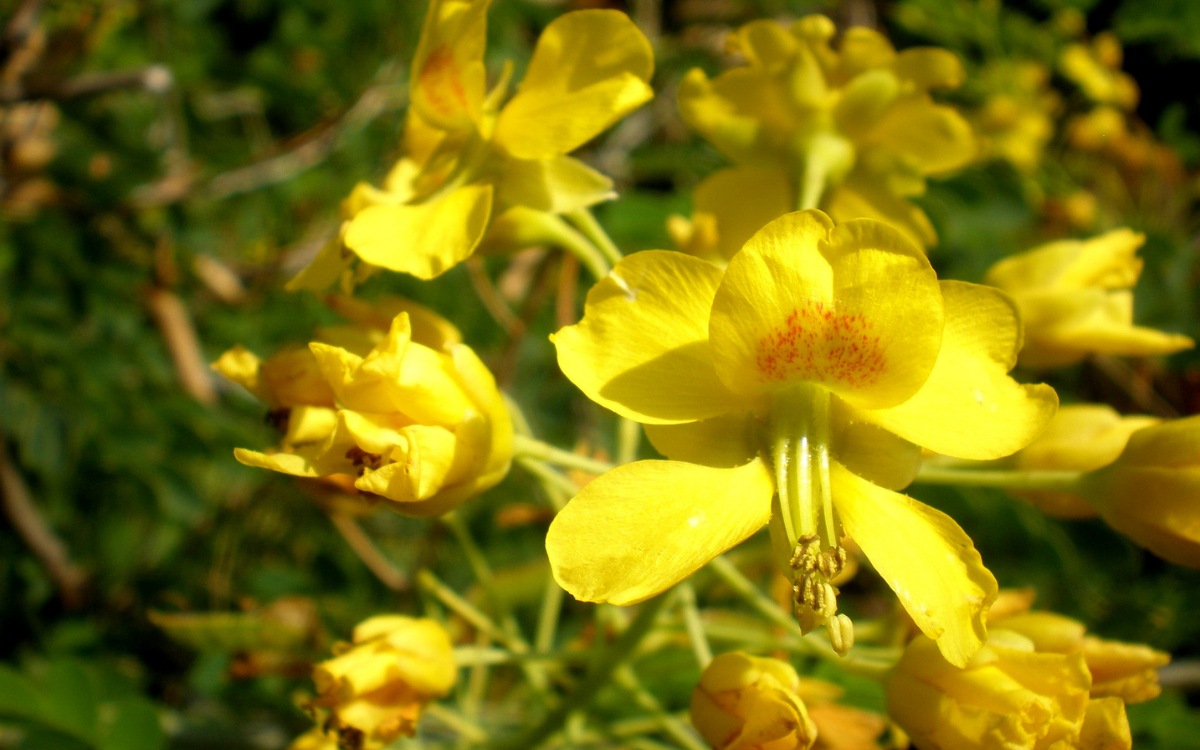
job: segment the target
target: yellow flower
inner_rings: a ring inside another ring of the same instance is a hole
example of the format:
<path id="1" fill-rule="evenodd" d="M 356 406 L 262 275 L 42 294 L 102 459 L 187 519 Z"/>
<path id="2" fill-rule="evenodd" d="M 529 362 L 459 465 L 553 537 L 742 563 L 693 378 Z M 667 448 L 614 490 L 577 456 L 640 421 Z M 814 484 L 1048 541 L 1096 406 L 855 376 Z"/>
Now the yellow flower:
<path id="1" fill-rule="evenodd" d="M 1013 614 L 1005 617 L 989 617 L 989 625 L 1017 633 L 1029 639 L 1039 653 L 1082 654 L 1091 677 L 1090 694 L 1093 698 L 1116 697 L 1127 703 L 1145 702 L 1161 694 L 1157 669 L 1170 661 L 1170 655 L 1144 645 L 1107 640 L 1086 634 L 1086 626 L 1078 621 L 1050 612 L 1037 611 Z"/>
<path id="2" fill-rule="evenodd" d="M 1138 86 L 1132 77 L 1120 70 L 1123 55 L 1121 46 L 1115 35 L 1110 32 L 1103 32 L 1095 36 L 1090 47 L 1079 43 L 1068 45 L 1061 54 L 1059 67 L 1064 76 L 1076 83 L 1090 100 L 1099 104 L 1113 105 L 1127 111 L 1133 110 L 1137 104 L 1139 96 Z"/>
<path id="3" fill-rule="evenodd" d="M 1019 360 L 1025 366 L 1045 368 L 1072 364 L 1093 353 L 1143 356 L 1174 353 L 1195 346 L 1191 338 L 1133 325 L 1133 295 L 1131 290 L 1140 275 L 1143 261 L 1135 254 L 1146 238 L 1128 229 L 1118 229 L 1087 241 L 1062 239 L 998 262 L 988 271 L 984 282 L 1009 292 L 1019 305 L 1025 329 L 1025 344 Z"/>
<path id="4" fill-rule="evenodd" d="M 1145 427 L 1131 435 L 1121 454 L 1114 462 L 1085 476 L 1080 486 L 1081 493 L 1110 526 L 1160 557 L 1177 564 L 1194 568 L 1200 567 L 1200 451 L 1200 417 L 1189 417 Z"/>
<path id="5" fill-rule="evenodd" d="M 802 19 L 787 28 L 774 21 L 753 21 L 738 30 L 732 40 L 748 62 L 711 80 L 698 68 L 688 73 L 680 85 L 679 104 L 684 120 L 738 166 L 713 174 L 697 191 L 695 210 L 717 216 L 718 256 L 728 260 L 760 226 L 792 209 L 822 207 L 837 221 L 863 217 L 887 221 L 924 246 L 937 241 L 926 215 L 907 198 L 924 193 L 926 176 L 959 168 L 975 157 L 976 145 L 969 124 L 952 108 L 933 103 L 929 89 L 956 87 L 963 78 L 962 66 L 950 51 L 919 47 L 899 53 L 879 33 L 863 27 L 848 28 L 837 51 L 829 43 L 836 29 L 826 17 L 813 15 Z"/>
<path id="6" fill-rule="evenodd" d="M 439 348 L 418 341 L 409 312 L 399 312 L 377 345 L 360 355 L 354 351 L 364 344 L 359 336 L 344 333 L 349 348 L 318 342 L 309 345 L 321 374 L 335 396 L 338 409 L 325 409 L 324 431 L 313 430 L 308 441 L 286 440 L 281 451 L 268 453 L 237 449 L 234 454 L 241 463 L 305 477 L 356 475 L 355 488 L 391 499 L 393 509 L 408 515 L 440 515 L 499 482 L 507 473 L 511 459 L 512 425 L 491 373 L 470 348 L 460 343 L 440 323 L 424 320 L 423 339 Z"/>
<path id="7" fill-rule="evenodd" d="M 1120 455 L 1131 435 L 1139 429 L 1158 423 L 1159 419 L 1147 416 L 1122 416 L 1109 406 L 1096 404 L 1075 404 L 1061 407 L 1044 432 L 1033 442 L 1014 456 L 1014 467 L 1023 470 L 1092 471 L 1112 463 Z M 1076 493 L 1057 491 L 1037 491 L 1020 493 L 1048 515 L 1060 518 L 1084 518 L 1097 515 L 1095 509 Z"/>
<path id="8" fill-rule="evenodd" d="M 809 718 L 804 703 L 798 696 L 800 679 L 791 665 L 778 659 L 754 657 L 738 651 L 718 655 L 704 671 L 692 696 L 690 710 L 693 725 L 714 750 L 810 750 L 816 737 L 816 727 Z"/>
<path id="9" fill-rule="evenodd" d="M 630 255 L 588 293 L 584 319 L 554 335 L 561 370 L 594 401 L 644 425 L 649 439 L 670 461 L 640 461 L 619 467 L 588 484 L 555 519 L 547 536 L 547 549 L 556 581 L 580 600 L 631 604 L 659 594 L 771 521 L 772 535 L 789 560 L 802 628 L 830 623 L 834 646 L 844 651 L 852 637 L 847 618 L 837 613 L 832 580 L 843 565 L 842 535 L 851 537 L 897 594 L 922 631 L 937 639 L 951 661 L 964 665 L 984 637 L 983 616 L 997 588 L 966 534 L 950 517 L 896 492 L 913 480 L 922 447 L 964 458 L 994 459 L 1017 451 L 1041 432 L 1057 406 L 1056 393 L 1046 385 L 1021 386 L 1007 376 L 1021 342 L 1016 309 L 1006 295 L 988 287 L 938 280 L 920 248 L 885 223 L 862 219 L 836 226 L 819 210 L 787 214 L 761 229 L 725 268 L 679 253 L 654 250 Z"/>
<path id="10" fill-rule="evenodd" d="M 988 641 L 963 669 L 948 663 L 931 640 L 921 635 L 909 643 L 886 685 L 888 714 L 908 733 L 918 750 L 1041 750 L 1077 748 L 1100 750 L 1100 746 L 1079 745 L 1080 734 L 1088 708 L 1090 677 L 1082 654 L 1038 653 L 1030 640 L 1011 631 L 992 629 Z"/>
<path id="11" fill-rule="evenodd" d="M 366 750 L 384 747 L 401 736 L 412 736 L 425 704 L 447 695 L 457 678 L 452 645 L 444 628 L 433 620 L 411 618 L 398 615 L 381 615 L 366 620 L 355 628 L 351 643 L 335 646 L 333 658 L 317 665 L 312 674 L 319 695 L 308 704 L 317 714 L 322 732 L 338 739 L 339 747 Z M 314 736 L 305 747 L 322 748 Z"/>
<path id="12" fill-rule="evenodd" d="M 626 15 L 609 9 L 568 12 L 549 24 L 539 39 L 523 79 L 514 96 L 505 103 L 510 67 L 490 92 L 485 90 L 484 54 L 488 0 L 431 0 L 412 69 L 412 103 L 407 117 L 402 158 L 389 174 L 382 190 L 360 184 L 342 207 L 347 219 L 342 232 L 291 284 L 290 288 L 324 288 L 344 274 L 355 257 L 367 264 L 428 278 L 438 276 L 474 253 L 494 217 L 508 216 L 508 222 L 530 223 L 528 233 L 545 232 L 547 227 L 568 230 L 555 215 L 575 211 L 614 197 L 610 179 L 567 155 L 652 98 L 653 53 L 648 41 Z M 530 242 L 555 240 L 549 236 L 526 238 Z"/>
<path id="13" fill-rule="evenodd" d="M 1059 97 L 1049 88 L 1049 73 L 1044 66 L 1031 61 L 1017 62 L 1000 61 L 989 64 L 981 73 L 982 85 L 990 94 L 973 119 L 980 137 L 985 155 L 1006 160 L 1019 170 L 1026 173 L 1032 173 L 1040 164 L 1044 147 L 1054 135 L 1054 117 L 1060 105 Z"/>
<path id="14" fill-rule="evenodd" d="M 288 750 L 339 750 L 337 739 L 326 734 L 319 728 L 314 728 L 298 737 L 288 746 Z"/>

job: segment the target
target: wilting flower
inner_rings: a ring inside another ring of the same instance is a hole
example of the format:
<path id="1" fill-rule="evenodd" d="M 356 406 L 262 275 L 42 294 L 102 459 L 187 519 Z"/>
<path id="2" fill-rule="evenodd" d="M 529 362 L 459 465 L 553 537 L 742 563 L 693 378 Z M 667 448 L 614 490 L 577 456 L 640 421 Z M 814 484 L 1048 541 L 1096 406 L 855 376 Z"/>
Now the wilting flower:
<path id="1" fill-rule="evenodd" d="M 264 453 L 237 448 L 234 455 L 243 463 L 303 477 L 350 475 L 356 488 L 392 500 L 391 508 L 408 515 L 439 515 L 497 484 L 507 473 L 511 458 L 512 424 L 491 373 L 470 348 L 457 341 L 457 331 L 433 314 L 415 307 L 397 314 L 375 344 L 371 327 L 326 329 L 324 333 L 342 346 L 314 341 L 308 349 L 323 382 L 337 402 L 333 406 L 292 407 L 285 414 L 288 432 L 279 451 Z M 348 300 L 338 303 L 350 317 L 367 314 Z"/>
<path id="2" fill-rule="evenodd" d="M 1049 72 L 1044 66 L 1032 61 L 1015 62 L 999 61 L 988 65 L 981 73 L 981 84 L 988 92 L 987 98 L 973 118 L 985 156 L 1004 159 L 1022 172 L 1032 173 L 1040 163 L 1044 147 L 1054 135 L 1054 117 L 1060 105 L 1059 97 L 1049 88 Z"/>
<path id="3" fill-rule="evenodd" d="M 1121 71 L 1123 53 L 1119 40 L 1110 32 L 1102 32 L 1094 37 L 1090 46 L 1079 43 L 1068 45 L 1061 54 L 1059 67 L 1063 75 L 1078 85 L 1091 101 L 1104 105 L 1112 105 L 1127 111 L 1136 107 L 1139 96 L 1137 84 L 1132 77 Z"/>
<path id="4" fill-rule="evenodd" d="M 404 134 L 403 155 L 380 189 L 361 184 L 342 206 L 346 221 L 342 232 L 291 285 L 321 289 L 340 277 L 357 256 L 365 263 L 432 279 L 465 259 L 478 247 L 493 218 L 507 216 L 505 231 L 511 234 L 515 222 L 533 234 L 527 242 L 554 242 L 554 231 L 573 231 L 554 215 L 572 212 L 614 197 L 610 179 L 567 155 L 652 98 L 653 53 L 648 41 L 626 15 L 609 9 L 568 12 L 551 22 L 539 38 L 524 78 L 513 97 L 506 102 L 509 68 L 490 92 L 486 90 L 484 62 L 488 0 L 431 0 L 412 70 L 411 105 Z"/>
<path id="5" fill-rule="evenodd" d="M 1042 434 L 1028 446 L 1014 456 L 1014 467 L 1024 470 L 1075 471 L 1092 471 L 1112 463 L 1122 452 L 1130 436 L 1139 429 L 1158 423 L 1159 419 L 1147 416 L 1123 416 L 1107 405 L 1093 404 L 1076 404 L 1061 407 Z M 1022 492 L 1021 496 L 1031 501 L 1047 515 L 1060 518 L 1083 518 L 1095 516 L 1097 511 L 1075 492 L 1047 490 L 1034 492 Z"/>
<path id="6" fill-rule="evenodd" d="M 1093 353 L 1145 356 L 1177 352 L 1195 346 L 1191 338 L 1133 325 L 1133 295 L 1131 290 L 1141 273 L 1142 261 L 1135 254 L 1146 238 L 1128 229 L 1118 229 L 1087 241 L 1062 239 L 1000 261 L 988 271 L 984 282 L 1008 291 L 1018 303 L 1025 329 L 1025 343 L 1020 352 L 1020 363 L 1032 367 L 1057 367 L 1072 364 Z"/>
<path id="7" fill-rule="evenodd" d="M 312 674 L 319 695 L 308 704 L 319 720 L 319 732 L 338 739 L 338 747 L 354 750 L 371 750 L 384 747 L 401 736 L 414 735 L 417 721 L 426 704 L 448 694 L 457 677 L 451 641 L 444 628 L 433 620 L 412 618 L 398 615 L 381 615 L 366 620 L 355 628 L 351 643 L 335 646 L 334 657 L 317 665 Z M 310 734 L 300 738 L 309 743 L 300 747 L 322 748 L 318 738 Z"/>
<path id="8" fill-rule="evenodd" d="M 918 750 L 1038 750 L 1082 748 L 1078 741 L 1088 709 L 1090 677 L 1082 654 L 1039 653 L 1030 640 L 1010 631 L 992 628 L 987 642 L 962 669 L 947 662 L 931 640 L 921 635 L 909 643 L 886 685 L 888 714 L 911 738 Z M 1100 746 L 1092 746 L 1087 750 L 1100 750 Z"/>
<path id="9" fill-rule="evenodd" d="M 699 68 L 688 73 L 680 84 L 679 103 L 684 120 L 737 165 L 710 176 L 696 191 L 695 212 L 716 217 L 717 241 L 711 256 L 728 260 L 760 226 L 792 209 L 821 207 L 837 221 L 870 217 L 887 221 L 924 246 L 937 240 L 926 215 L 908 199 L 925 191 L 925 177 L 962 167 L 974 157 L 977 147 L 969 125 L 953 108 L 933 103 L 929 90 L 956 87 L 963 79 L 963 68 L 953 53 L 937 48 L 916 48 L 897 53 L 885 37 L 866 27 L 848 28 L 837 51 L 829 45 L 835 30 L 828 18 L 815 15 L 798 20 L 789 28 L 769 20 L 754 21 L 738 29 L 731 42 L 745 56 L 747 65 L 727 71 L 711 81 Z"/>
<path id="10" fill-rule="evenodd" d="M 894 491 L 913 480 L 922 447 L 967 459 L 993 459 L 1015 452 L 1040 433 L 1056 408 L 1056 393 L 1046 385 L 1020 385 L 1007 376 L 1021 342 L 1016 310 L 1006 295 L 988 287 L 938 280 L 921 250 L 894 228 L 868 219 L 836 226 L 819 210 L 787 214 L 760 230 L 724 269 L 678 252 L 652 251 L 630 255 L 589 292 L 583 321 L 554 335 L 560 367 L 592 400 L 645 425 L 650 442 L 671 460 L 637 462 L 619 467 L 588 484 L 554 520 L 546 547 L 556 580 L 578 599 L 628 605 L 655 596 L 767 524 L 788 560 L 802 628 L 830 623 L 834 646 L 844 650 L 852 637 L 849 621 L 837 613 L 832 583 L 844 560 L 843 535 L 851 537 L 899 597 L 922 631 L 937 639 L 952 663 L 965 664 L 984 637 L 983 616 L 997 588 L 966 534 L 950 517 Z"/>
<path id="11" fill-rule="evenodd" d="M 1029 639 L 1038 653 L 1082 654 L 1091 677 L 1090 694 L 1093 698 L 1115 697 L 1126 703 L 1144 702 L 1161 694 L 1157 669 L 1170 661 L 1170 655 L 1144 645 L 1107 640 L 1088 635 L 1084 624 L 1056 613 L 1041 611 L 1022 611 L 999 617 L 989 614 L 989 626 L 1014 632 Z"/>
<path id="12" fill-rule="evenodd" d="M 1080 493 L 1112 527 L 1160 557 L 1177 564 L 1194 568 L 1200 567 L 1200 425 L 1200 417 L 1189 417 L 1146 427 L 1132 434 L 1119 457 L 1109 465 L 1085 475 L 1079 486 Z"/>
<path id="13" fill-rule="evenodd" d="M 800 688 L 800 679 L 791 665 L 778 659 L 755 657 L 739 652 L 728 652 L 715 657 L 704 671 L 692 696 L 690 710 L 693 725 L 714 750 L 809 750 L 814 744 L 816 729 L 797 693 Z"/>

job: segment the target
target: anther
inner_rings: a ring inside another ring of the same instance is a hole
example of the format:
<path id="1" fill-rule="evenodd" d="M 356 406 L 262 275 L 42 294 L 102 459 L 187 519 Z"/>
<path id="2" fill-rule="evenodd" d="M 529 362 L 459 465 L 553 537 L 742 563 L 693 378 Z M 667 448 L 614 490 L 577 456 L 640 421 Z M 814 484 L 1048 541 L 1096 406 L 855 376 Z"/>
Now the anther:
<path id="1" fill-rule="evenodd" d="M 827 623 L 827 630 L 832 647 L 840 656 L 844 656 L 854 645 L 854 631 L 852 622 L 846 615 L 842 614 L 830 619 Z"/>

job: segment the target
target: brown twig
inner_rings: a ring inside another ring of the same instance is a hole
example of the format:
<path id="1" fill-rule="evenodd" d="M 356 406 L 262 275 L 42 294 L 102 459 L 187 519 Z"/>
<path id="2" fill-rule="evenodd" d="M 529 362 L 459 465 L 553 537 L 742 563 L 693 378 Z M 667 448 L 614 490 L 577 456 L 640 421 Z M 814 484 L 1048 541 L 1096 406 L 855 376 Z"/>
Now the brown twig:
<path id="1" fill-rule="evenodd" d="M 576 302 L 579 279 L 580 264 L 576 256 L 564 253 L 559 271 L 555 310 L 557 327 L 560 328 L 571 325 L 577 322 Z"/>
<path id="2" fill-rule="evenodd" d="M 395 592 L 407 591 L 410 587 L 410 582 L 406 574 L 394 566 L 385 556 L 351 516 L 336 512 L 330 514 L 330 519 L 341 535 L 359 558 L 384 585 Z"/>
<path id="3" fill-rule="evenodd" d="M 6 447 L 0 443 L 0 493 L 5 513 L 18 534 L 46 569 L 55 584 L 64 603 L 70 608 L 76 608 L 82 601 L 83 590 L 87 580 L 87 573 L 73 563 L 65 546 L 45 521 L 34 502 L 22 477 L 9 459 Z"/>
<path id="4" fill-rule="evenodd" d="M 1167 419 L 1179 417 L 1179 411 L 1156 391 L 1150 379 L 1137 372 L 1123 359 L 1105 355 L 1095 355 L 1090 359 L 1096 369 L 1125 392 L 1139 409 L 1149 414 Z"/>
<path id="5" fill-rule="evenodd" d="M 218 398 L 188 310 L 177 295 L 167 289 L 153 288 L 146 295 L 146 302 L 151 314 L 165 341 L 176 371 L 181 387 L 195 399 L 204 404 L 214 403 Z"/>
<path id="6" fill-rule="evenodd" d="M 201 191 L 201 197 L 218 200 L 286 181 L 322 162 L 334 149 L 346 133 L 363 126 L 386 111 L 403 103 L 397 87 L 389 83 L 380 83 L 367 88 L 353 105 L 338 119 L 316 130 L 314 134 L 303 139 L 299 145 L 285 152 L 215 176 Z"/>
<path id="7" fill-rule="evenodd" d="M 509 337 L 518 336 L 523 332 L 523 327 L 520 321 L 502 297 L 488 275 L 483 259 L 478 256 L 471 256 L 465 263 L 473 287 L 477 295 L 489 313 L 500 327 L 504 329 Z"/>

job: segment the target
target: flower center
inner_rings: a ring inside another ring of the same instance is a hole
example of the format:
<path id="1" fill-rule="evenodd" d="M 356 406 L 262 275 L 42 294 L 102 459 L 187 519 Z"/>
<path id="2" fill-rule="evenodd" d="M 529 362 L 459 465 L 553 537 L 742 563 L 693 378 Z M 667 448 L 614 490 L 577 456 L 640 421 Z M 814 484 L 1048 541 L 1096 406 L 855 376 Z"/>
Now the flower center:
<path id="1" fill-rule="evenodd" d="M 845 567 L 848 552 L 841 545 L 833 507 L 830 474 L 830 447 L 831 441 L 830 392 L 816 383 L 799 383 L 780 389 L 771 397 L 770 448 L 783 525 L 792 554 L 790 563 L 795 611 L 804 633 L 826 624 L 834 649 L 843 654 L 853 643 L 852 625 L 848 617 L 837 614 L 837 590 L 831 582 Z"/>

